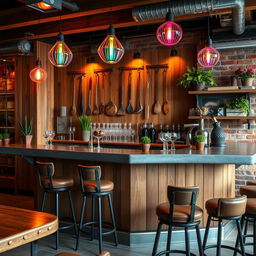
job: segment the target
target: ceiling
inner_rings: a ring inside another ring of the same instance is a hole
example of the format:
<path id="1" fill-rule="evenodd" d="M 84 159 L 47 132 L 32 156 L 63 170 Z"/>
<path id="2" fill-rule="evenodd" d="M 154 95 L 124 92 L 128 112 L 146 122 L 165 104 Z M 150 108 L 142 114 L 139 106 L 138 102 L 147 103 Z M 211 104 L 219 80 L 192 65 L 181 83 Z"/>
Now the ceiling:
<path id="1" fill-rule="evenodd" d="M 145 26 L 150 32 L 150 26 L 154 26 L 163 20 L 148 21 L 143 23 L 138 24 L 133 20 L 131 12 L 133 7 L 140 5 L 162 2 L 165 0 L 99 0 L 95 1 L 89 0 L 73 0 L 81 9 L 77 12 L 72 12 L 65 9 L 60 12 L 48 13 L 42 13 L 25 6 L 24 0 L 6 0 L 1 2 L 0 15 L 0 43 L 4 42 L 15 41 L 23 39 L 39 39 L 55 37 L 61 29 L 63 33 L 67 35 L 75 41 L 91 38 L 92 31 L 105 31 L 109 24 L 113 24 L 117 28 L 127 28 L 122 30 L 124 34 L 127 30 L 127 34 L 136 33 L 141 33 L 141 26 Z M 256 19 L 255 11 L 256 9 L 256 0 L 246 0 L 246 14 L 247 24 L 252 24 Z M 208 14 L 191 15 L 184 17 L 176 17 L 178 24 L 182 20 L 187 19 L 192 26 L 191 19 L 195 21 L 199 20 L 198 24 L 202 24 L 201 19 L 205 19 Z M 212 14 L 219 18 L 221 14 L 230 14 L 232 10 L 222 10 Z M 10 17 L 16 17 L 12 20 Z M 101 32 L 96 34 L 101 35 Z"/>

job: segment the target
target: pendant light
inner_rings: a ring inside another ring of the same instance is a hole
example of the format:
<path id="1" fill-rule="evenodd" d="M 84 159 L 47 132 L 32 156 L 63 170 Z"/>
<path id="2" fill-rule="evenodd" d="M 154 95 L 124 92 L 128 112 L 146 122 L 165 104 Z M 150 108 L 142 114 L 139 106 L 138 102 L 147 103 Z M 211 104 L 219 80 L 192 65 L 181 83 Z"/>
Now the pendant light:
<path id="1" fill-rule="evenodd" d="M 50 61 L 52 64 L 53 65 L 57 67 L 64 67 L 68 66 L 71 62 L 73 58 L 73 54 L 69 48 L 64 41 L 64 36 L 61 32 L 58 34 L 57 41 L 51 49 L 48 54 L 48 57 Z"/>
<path id="2" fill-rule="evenodd" d="M 201 66 L 206 67 L 208 68 L 213 67 L 218 64 L 220 57 L 220 53 L 213 47 L 212 46 L 212 40 L 210 36 L 210 26 L 209 15 L 208 18 L 208 42 L 207 46 L 202 49 L 198 52 L 198 57 L 197 55 L 198 62 Z"/>
<path id="3" fill-rule="evenodd" d="M 31 70 L 30 73 L 30 78 L 33 82 L 38 83 L 45 81 L 47 78 L 47 73 L 45 69 L 43 68 L 42 67 L 41 61 L 38 59 L 36 62 L 36 67 Z"/>
<path id="4" fill-rule="evenodd" d="M 98 49 L 98 53 L 100 57 L 105 63 L 112 64 L 118 63 L 122 58 L 124 54 L 125 50 L 121 43 L 120 42 L 115 35 L 115 30 L 113 26 L 111 25 L 110 25 L 107 36 L 101 44 Z"/>
<path id="5" fill-rule="evenodd" d="M 25 4 L 30 7 L 41 12 L 47 13 L 50 12 L 55 11 L 62 10 L 62 0 L 25 0 Z"/>
<path id="6" fill-rule="evenodd" d="M 183 32 L 180 26 L 174 22 L 172 21 L 174 20 L 170 10 L 169 10 L 166 17 L 166 22 L 159 26 L 157 30 L 156 35 L 157 38 L 160 43 L 166 46 L 173 46 L 179 43 L 182 38 Z"/>

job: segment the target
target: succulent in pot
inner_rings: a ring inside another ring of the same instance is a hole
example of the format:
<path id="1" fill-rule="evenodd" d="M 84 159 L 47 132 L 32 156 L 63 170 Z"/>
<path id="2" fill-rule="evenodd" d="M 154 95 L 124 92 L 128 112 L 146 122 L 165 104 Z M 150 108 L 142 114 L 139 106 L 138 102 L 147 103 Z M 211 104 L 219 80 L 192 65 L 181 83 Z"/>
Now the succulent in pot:
<path id="1" fill-rule="evenodd" d="M 206 137 L 203 135 L 196 135 L 194 138 L 195 143 L 196 147 L 196 149 L 202 151 L 204 149 L 205 145 Z"/>
<path id="2" fill-rule="evenodd" d="M 190 68 L 191 67 L 187 67 L 187 71 L 181 78 L 179 82 L 179 85 L 183 86 L 181 87 L 187 88 L 194 87 L 196 91 L 197 90 L 204 90 L 205 88 L 205 86 L 217 86 L 216 82 L 215 81 L 211 70 L 206 70 L 208 71 L 203 70 L 199 70 L 194 67 Z"/>
<path id="3" fill-rule="evenodd" d="M 142 137 L 141 137 L 140 141 L 142 144 L 142 150 L 144 153 L 148 153 L 150 149 L 151 144 L 151 140 L 148 136 L 144 136 Z"/>
<path id="4" fill-rule="evenodd" d="M 10 144 L 10 134 L 7 132 L 6 132 L 2 134 L 3 142 L 4 140 L 4 145 L 6 145 Z"/>
<path id="5" fill-rule="evenodd" d="M 33 123 L 33 121 L 32 120 L 28 120 L 27 116 L 25 116 L 23 122 L 19 122 L 20 130 L 25 139 L 26 145 L 30 145 L 32 140 Z"/>
<path id="6" fill-rule="evenodd" d="M 90 133 L 92 120 L 91 117 L 84 115 L 78 117 L 78 120 L 80 124 L 82 129 L 82 134 L 84 142 L 85 141 L 89 141 L 90 139 Z"/>

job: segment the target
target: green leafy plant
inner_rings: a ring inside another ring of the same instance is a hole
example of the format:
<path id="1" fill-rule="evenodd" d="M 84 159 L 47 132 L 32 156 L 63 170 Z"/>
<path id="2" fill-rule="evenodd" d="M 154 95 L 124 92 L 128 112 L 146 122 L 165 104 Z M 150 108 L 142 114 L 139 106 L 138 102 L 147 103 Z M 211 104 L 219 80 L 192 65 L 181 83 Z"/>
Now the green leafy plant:
<path id="1" fill-rule="evenodd" d="M 244 113 L 249 114 L 250 110 L 250 104 L 249 100 L 245 97 L 241 97 L 239 98 L 235 98 L 230 104 L 226 104 L 225 107 L 229 109 L 238 109 L 242 111 Z"/>
<path id="2" fill-rule="evenodd" d="M 248 78 L 253 78 L 255 77 L 253 69 L 243 69 L 239 68 L 239 69 L 235 71 L 235 76 L 243 81 L 244 81 Z"/>
<path id="3" fill-rule="evenodd" d="M 195 136 L 194 137 L 194 141 L 197 142 L 205 142 L 206 138 L 204 135 L 197 135 Z"/>
<path id="4" fill-rule="evenodd" d="M 24 121 L 21 123 L 20 121 L 19 124 L 21 132 L 24 136 L 32 135 L 33 125 L 33 124 L 32 120 L 29 121 L 27 117 L 28 116 L 25 116 Z"/>
<path id="5" fill-rule="evenodd" d="M 147 136 L 143 136 L 142 138 L 141 136 L 140 142 L 143 144 L 150 144 L 151 143 L 151 139 Z"/>
<path id="6" fill-rule="evenodd" d="M 7 132 L 6 132 L 2 134 L 2 138 L 5 139 L 6 139 L 10 138 L 10 134 Z"/>
<path id="7" fill-rule="evenodd" d="M 84 116 L 79 116 L 78 119 L 79 122 L 83 131 L 90 131 L 92 121 L 91 117 L 83 115 Z"/>
<path id="8" fill-rule="evenodd" d="M 183 87 L 185 88 L 189 88 L 194 85 L 201 84 L 202 84 L 206 86 L 215 86 L 217 85 L 215 81 L 211 70 L 207 71 L 203 70 L 198 70 L 194 67 L 190 68 L 191 67 L 187 67 L 187 71 L 182 77 L 180 80 L 179 84 Z"/>

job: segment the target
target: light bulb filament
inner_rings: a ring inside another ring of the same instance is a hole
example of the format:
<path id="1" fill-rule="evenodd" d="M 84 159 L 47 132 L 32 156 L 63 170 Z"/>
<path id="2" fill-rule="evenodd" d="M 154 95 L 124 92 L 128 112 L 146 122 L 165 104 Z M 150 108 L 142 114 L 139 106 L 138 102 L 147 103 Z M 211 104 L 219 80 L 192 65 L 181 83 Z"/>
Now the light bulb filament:
<path id="1" fill-rule="evenodd" d="M 41 80 L 42 76 L 40 69 L 39 68 L 36 72 L 36 76 L 35 74 L 36 80 Z"/>
<path id="2" fill-rule="evenodd" d="M 172 28 L 170 27 L 167 28 L 167 34 L 166 32 L 167 36 L 167 40 L 172 40 L 173 36 L 172 34 L 173 34 Z"/>
<path id="3" fill-rule="evenodd" d="M 57 47 L 57 61 L 59 65 L 63 65 L 64 64 L 63 53 L 63 44 L 61 43 L 59 43 Z"/>

